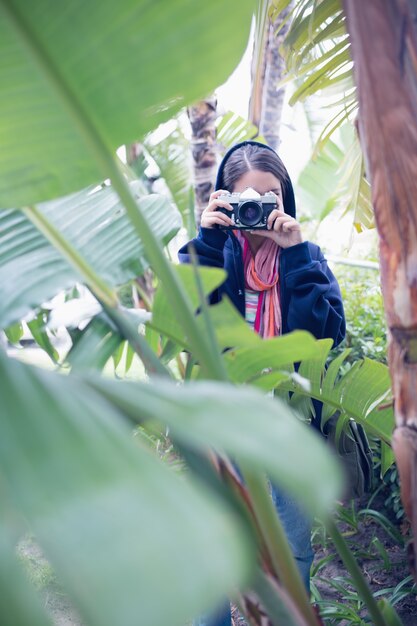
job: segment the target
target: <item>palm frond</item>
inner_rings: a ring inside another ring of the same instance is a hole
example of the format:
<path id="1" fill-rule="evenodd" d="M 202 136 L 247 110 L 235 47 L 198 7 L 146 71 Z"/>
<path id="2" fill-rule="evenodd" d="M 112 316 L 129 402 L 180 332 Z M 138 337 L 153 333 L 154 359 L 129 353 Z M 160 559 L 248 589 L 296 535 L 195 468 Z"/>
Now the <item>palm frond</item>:
<path id="1" fill-rule="evenodd" d="M 357 114 L 357 101 L 350 54 L 350 43 L 345 27 L 345 17 L 340 0 L 300 0 L 293 5 L 292 22 L 282 48 L 288 71 L 288 75 L 283 82 L 295 81 L 296 87 L 289 101 L 291 106 L 300 101 L 305 104 L 306 118 L 314 141 L 316 132 L 312 130 L 318 126 L 308 107 L 308 99 L 313 96 L 322 98 L 321 110 L 334 110 L 333 115 L 327 121 L 318 136 L 312 156 L 313 162 L 300 177 L 299 184 L 310 206 L 315 195 L 318 208 L 314 212 L 321 220 L 334 208 L 343 207 L 344 214 L 353 211 L 353 224 L 358 231 L 374 226 L 369 182 L 366 178 L 363 153 L 355 136 L 352 140 L 349 149 L 339 154 L 339 163 L 335 162 L 336 146 L 340 146 L 341 129 L 352 123 Z M 281 11 L 289 2 L 282 0 L 273 3 L 275 12 Z M 335 178 L 325 181 L 323 174 L 332 172 Z M 311 178 L 312 171 L 319 176 L 317 184 Z M 326 190 L 319 189 L 322 183 Z"/>
<path id="2" fill-rule="evenodd" d="M 321 151 L 337 129 L 347 122 L 350 122 L 352 117 L 354 116 L 357 109 L 357 103 L 355 98 L 352 98 L 342 106 L 326 125 L 320 134 L 315 146 L 313 154 L 315 156 Z"/>
<path id="3" fill-rule="evenodd" d="M 370 186 L 365 174 L 364 156 L 354 127 L 349 123 L 345 123 L 340 129 L 339 136 L 324 142 L 320 149 L 316 146 L 316 152 L 301 173 L 297 182 L 297 190 L 301 203 L 313 218 L 322 220 L 334 209 L 341 209 L 341 217 L 351 212 L 353 225 L 358 232 L 375 227 Z"/>
<path id="4" fill-rule="evenodd" d="M 257 136 L 258 130 L 256 126 L 244 118 L 231 111 L 229 111 L 217 120 L 217 142 L 220 152 L 222 153 L 235 144 L 242 141 L 254 139 L 256 137 L 257 141 L 264 141 L 262 137 Z"/>
<path id="5" fill-rule="evenodd" d="M 340 165 L 344 156 L 343 146 L 333 140 L 329 140 L 317 156 L 310 159 L 302 171 L 297 181 L 297 196 L 304 211 L 312 218 L 320 220 L 324 219 L 338 204 L 336 191 L 338 187 L 338 182 L 340 178 Z"/>
<path id="6" fill-rule="evenodd" d="M 333 54 L 328 62 L 321 66 L 316 70 L 308 73 L 308 77 L 303 81 L 301 85 L 292 95 L 290 101 L 290 105 L 302 100 L 320 91 L 327 90 L 329 91 L 336 83 L 339 90 L 341 81 L 351 89 L 353 86 L 353 79 L 350 67 L 351 63 L 349 51 L 345 46 L 340 52 Z"/>
<path id="7" fill-rule="evenodd" d="M 185 136 L 178 118 L 174 118 L 173 122 L 174 126 L 169 134 L 161 139 L 155 140 L 157 133 L 152 133 L 148 135 L 143 144 L 146 151 L 152 158 L 155 162 L 176 206 L 181 214 L 185 225 L 190 233 L 195 231 L 194 215 L 194 211 L 190 209 L 190 191 L 192 188 L 193 175 L 189 142 Z"/>
<path id="8" fill-rule="evenodd" d="M 339 0 L 324 0 L 318 4 L 313 0 L 304 0 L 296 3 L 293 10 L 294 16 L 282 48 L 288 71 L 285 81 L 296 80 L 298 85 L 290 100 L 291 106 L 299 101 L 304 101 L 309 97 L 318 93 L 326 98 L 326 105 L 336 107 L 336 112 L 320 136 L 319 148 L 326 142 L 345 119 L 356 107 L 352 101 L 356 102 L 349 41 L 345 28 L 345 17 Z M 332 100 L 338 95 L 337 101 Z"/>
<path id="9" fill-rule="evenodd" d="M 347 38 L 346 32 L 344 28 L 344 17 L 339 0 L 325 0 L 319 4 L 312 0 L 297 2 L 294 11 L 298 12 L 293 18 L 291 25 L 283 46 L 283 50 L 289 71 L 293 71 L 301 68 L 306 61 L 318 56 L 323 51 L 317 47 L 325 42 L 332 47 L 338 42 L 339 37 Z"/>
<path id="10" fill-rule="evenodd" d="M 351 368 L 343 372 L 342 367 L 350 351 L 346 350 L 334 360 L 326 370 L 326 365 L 332 342 L 328 340 L 318 340 L 322 348 L 313 359 L 304 360 L 301 364 L 296 377 L 286 381 L 281 381 L 277 386 L 279 392 L 292 392 L 291 404 L 295 402 L 298 397 L 314 398 L 323 402 L 322 427 L 335 411 L 340 411 L 341 415 L 352 418 L 362 425 L 368 433 L 377 437 L 389 445 L 394 427 L 394 417 L 393 406 L 384 404 L 391 393 L 391 385 L 389 371 L 386 365 L 366 358 L 355 362 Z M 300 384 L 300 376 L 307 380 Z"/>
<path id="11" fill-rule="evenodd" d="M 369 182 L 366 177 L 365 170 L 364 156 L 358 139 L 357 132 L 348 132 L 351 137 L 351 141 L 340 167 L 342 175 L 338 183 L 336 194 L 340 199 L 340 204 L 345 207 L 342 216 L 350 212 L 353 212 L 353 224 L 358 232 L 375 227 L 374 214 L 371 199 L 371 190 Z"/>

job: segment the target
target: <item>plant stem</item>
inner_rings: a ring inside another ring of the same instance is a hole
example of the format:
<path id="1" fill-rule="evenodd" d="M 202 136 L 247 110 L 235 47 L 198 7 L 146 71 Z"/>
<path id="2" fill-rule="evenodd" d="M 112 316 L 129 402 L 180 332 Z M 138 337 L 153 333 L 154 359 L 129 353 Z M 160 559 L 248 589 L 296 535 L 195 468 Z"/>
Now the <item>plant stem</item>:
<path id="1" fill-rule="evenodd" d="M 210 316 L 201 278 L 198 269 L 198 258 L 194 247 L 191 243 L 189 249 L 199 298 L 201 314 L 205 322 L 205 330 L 207 334 L 208 344 L 212 352 L 213 358 L 214 360 L 220 352 L 213 322 Z M 219 365 L 219 372 L 221 373 L 221 377 L 225 380 L 228 378 L 226 368 L 223 360 L 220 358 Z"/>
<path id="2" fill-rule="evenodd" d="M 116 293 L 101 279 L 81 255 L 61 233 L 42 213 L 36 206 L 31 206 L 20 209 L 28 219 L 76 270 L 80 274 L 87 285 L 100 301 L 104 303 L 109 307 L 114 307 L 118 306 L 118 301 Z"/>
<path id="3" fill-rule="evenodd" d="M 295 560 L 289 545 L 281 522 L 276 512 L 267 486 L 265 477 L 261 474 L 240 464 L 244 478 L 254 509 L 257 522 L 260 528 L 274 567 L 280 581 L 300 611 L 309 626 L 318 626 L 319 622 L 311 606 Z"/>
<path id="4" fill-rule="evenodd" d="M 184 381 L 185 377 L 185 367 L 180 355 L 179 353 L 176 357 L 176 361 L 177 365 L 182 381 Z"/>
<path id="5" fill-rule="evenodd" d="M 152 311 L 152 303 L 147 293 L 137 281 L 133 281 L 132 287 L 137 293 L 139 297 L 143 302 L 144 306 L 147 311 Z"/>
<path id="6" fill-rule="evenodd" d="M 355 558 L 349 548 L 345 540 L 333 519 L 329 518 L 326 522 L 326 527 L 338 552 L 351 576 L 354 582 L 356 589 L 367 607 L 373 623 L 376 626 L 389 626 L 384 618 L 372 593 L 363 575 Z"/>
<path id="7" fill-rule="evenodd" d="M 147 372 L 152 374 L 156 374 L 160 376 L 172 378 L 171 374 L 168 369 L 161 362 L 155 354 L 147 342 L 140 334 L 137 328 L 132 321 L 129 316 L 118 308 L 104 306 L 105 311 L 115 324 L 119 331 L 132 347 L 143 363 Z"/>
<path id="8" fill-rule="evenodd" d="M 191 380 L 191 377 L 194 365 L 196 364 L 196 362 L 192 355 L 189 352 L 186 357 L 186 365 L 184 375 L 184 380 Z"/>
<path id="9" fill-rule="evenodd" d="M 300 613 L 298 605 L 296 606 L 285 589 L 279 587 L 276 581 L 265 575 L 261 569 L 252 584 L 254 590 L 268 614 L 268 616 L 274 626 L 303 626 L 307 623 L 304 618 Z"/>

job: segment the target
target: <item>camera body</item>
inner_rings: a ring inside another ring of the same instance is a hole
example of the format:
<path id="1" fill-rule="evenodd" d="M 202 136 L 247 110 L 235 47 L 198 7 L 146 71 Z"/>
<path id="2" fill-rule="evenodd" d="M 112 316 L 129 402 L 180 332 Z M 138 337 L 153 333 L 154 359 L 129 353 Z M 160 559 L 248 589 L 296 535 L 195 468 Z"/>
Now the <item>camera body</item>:
<path id="1" fill-rule="evenodd" d="M 269 192 L 262 196 L 253 189 L 249 188 L 241 193 L 233 193 L 221 195 L 218 199 L 228 203 L 233 207 L 233 211 L 218 206 L 218 211 L 228 215 L 235 223 L 230 226 L 218 225 L 221 230 L 232 230 L 236 229 L 243 230 L 267 230 L 267 221 L 270 214 L 273 209 L 277 208 L 277 201 L 276 196 L 273 192 Z"/>

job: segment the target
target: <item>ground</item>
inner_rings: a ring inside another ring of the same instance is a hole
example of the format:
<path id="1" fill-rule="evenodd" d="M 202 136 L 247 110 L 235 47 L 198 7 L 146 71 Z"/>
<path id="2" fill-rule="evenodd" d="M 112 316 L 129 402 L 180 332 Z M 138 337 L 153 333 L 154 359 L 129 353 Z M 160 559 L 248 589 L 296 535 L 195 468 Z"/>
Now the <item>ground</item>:
<path id="1" fill-rule="evenodd" d="M 393 518 L 384 507 L 385 494 L 381 492 L 373 502 L 372 507 L 368 506 L 369 495 L 359 500 L 344 503 L 344 507 L 340 509 L 339 521 L 338 525 L 360 565 L 362 571 L 373 592 L 378 598 L 384 597 L 394 604 L 404 626 L 417 626 L 417 591 L 409 572 L 406 549 L 409 538 L 409 527 L 405 521 L 400 525 L 395 524 Z M 321 525 L 316 525 L 313 535 L 313 542 L 315 549 L 315 556 L 312 572 L 312 592 L 321 611 L 326 626 L 344 626 L 368 624 L 372 623 L 366 616 L 363 604 L 354 588 L 350 583 L 350 576 Z M 234 606 L 233 613 L 236 626 L 247 626 L 246 622 Z"/>
<path id="2" fill-rule="evenodd" d="M 417 592 L 409 573 L 406 548 L 399 545 L 397 540 L 374 518 L 365 516 L 359 523 L 357 529 L 353 531 L 346 523 L 344 532 L 350 535 L 349 541 L 366 579 L 376 597 L 384 597 L 394 604 L 404 626 L 417 625 Z M 319 568 L 312 580 L 322 598 L 322 616 L 326 610 L 329 617 L 328 624 L 336 624 L 343 626 L 356 623 L 361 624 L 360 617 L 364 617 L 366 614 L 354 588 L 349 583 L 349 576 L 340 558 L 334 553 L 333 546 L 319 546 L 316 552 L 314 567 Z M 331 615 L 338 612 L 338 602 L 343 604 L 342 613 L 349 611 L 351 616 L 346 619 L 331 619 Z M 388 526 L 388 531 L 393 530 Z"/>

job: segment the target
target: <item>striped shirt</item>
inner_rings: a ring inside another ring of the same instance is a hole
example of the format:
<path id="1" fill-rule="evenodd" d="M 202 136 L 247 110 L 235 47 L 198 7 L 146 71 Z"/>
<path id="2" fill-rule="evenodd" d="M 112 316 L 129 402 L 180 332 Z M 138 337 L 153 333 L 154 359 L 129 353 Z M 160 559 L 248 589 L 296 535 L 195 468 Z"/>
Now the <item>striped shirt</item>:
<path id="1" fill-rule="evenodd" d="M 259 291 L 249 290 L 251 289 L 245 289 L 245 319 L 252 329 L 254 329 L 259 297 Z"/>

